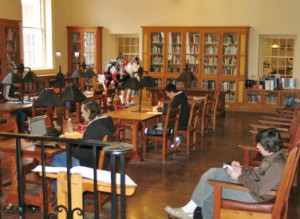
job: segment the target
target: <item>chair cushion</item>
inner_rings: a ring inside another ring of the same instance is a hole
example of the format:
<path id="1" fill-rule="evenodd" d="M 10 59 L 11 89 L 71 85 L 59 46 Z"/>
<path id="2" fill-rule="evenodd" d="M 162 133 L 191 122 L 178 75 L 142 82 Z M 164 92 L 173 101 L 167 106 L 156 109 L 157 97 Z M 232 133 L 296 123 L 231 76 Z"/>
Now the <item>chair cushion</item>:
<path id="1" fill-rule="evenodd" d="M 255 212 L 271 213 L 274 205 L 274 201 L 256 203 L 240 202 L 232 200 L 224 199 L 222 199 L 221 208 L 235 210 L 239 210 Z"/>

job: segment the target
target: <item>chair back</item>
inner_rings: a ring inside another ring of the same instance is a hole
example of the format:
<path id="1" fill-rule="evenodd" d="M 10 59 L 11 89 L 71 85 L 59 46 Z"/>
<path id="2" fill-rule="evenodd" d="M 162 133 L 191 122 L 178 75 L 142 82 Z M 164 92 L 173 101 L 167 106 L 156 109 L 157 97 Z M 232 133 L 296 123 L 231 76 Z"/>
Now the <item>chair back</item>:
<path id="1" fill-rule="evenodd" d="M 101 111 L 104 111 L 104 109 L 102 109 L 105 97 L 104 92 L 103 94 L 103 90 L 94 90 L 93 98 L 101 107 Z"/>
<path id="2" fill-rule="evenodd" d="M 211 95 L 212 94 L 207 94 L 204 101 L 202 108 L 199 112 L 199 116 L 200 122 L 199 121 L 200 126 L 200 130 L 201 136 L 204 136 L 205 132 L 209 126 L 210 116 L 209 112 L 211 111 L 213 102 L 212 103 L 213 99 Z"/>
<path id="3" fill-rule="evenodd" d="M 188 125 L 187 129 L 190 130 L 196 130 L 198 124 L 199 112 L 200 112 L 201 104 L 199 103 L 194 103 L 190 105 L 190 113 L 189 118 Z"/>
<path id="4" fill-rule="evenodd" d="M 165 120 L 164 127 L 163 138 L 165 138 L 169 133 L 168 129 L 173 129 L 173 131 L 172 135 L 174 136 L 178 135 L 177 134 L 178 127 L 180 114 L 181 108 L 181 106 L 176 107 L 178 108 L 171 108 L 169 107 L 167 111 Z"/>
<path id="5" fill-rule="evenodd" d="M 10 120 L 4 123 L 0 123 L 0 132 L 5 132 L 18 133 L 18 129 L 16 121 L 17 120 L 13 117 L 11 117 Z M 5 138 L 0 138 L 0 140 L 3 139 Z"/>
<path id="6" fill-rule="evenodd" d="M 297 146 L 292 149 L 289 154 L 280 185 L 279 189 L 278 190 L 272 213 L 272 219 L 276 219 L 285 218 L 287 217 L 288 205 L 291 189 L 295 175 L 299 160 L 299 147 Z"/>
<path id="7" fill-rule="evenodd" d="M 103 104 L 104 108 L 103 112 L 107 112 L 108 108 L 111 111 L 115 110 L 114 109 L 114 98 L 116 94 L 116 90 L 114 89 L 107 89 L 105 93 L 104 103 Z M 109 105 L 108 103 L 109 100 Z"/>

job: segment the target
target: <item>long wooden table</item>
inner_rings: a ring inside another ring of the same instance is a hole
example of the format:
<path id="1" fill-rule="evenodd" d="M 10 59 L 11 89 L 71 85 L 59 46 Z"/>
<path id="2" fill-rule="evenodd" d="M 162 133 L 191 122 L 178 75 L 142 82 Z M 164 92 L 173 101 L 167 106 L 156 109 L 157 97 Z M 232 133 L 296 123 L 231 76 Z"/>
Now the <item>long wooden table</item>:
<path id="1" fill-rule="evenodd" d="M 6 195 L 5 203 L 7 204 L 11 203 L 14 204 L 18 203 L 19 198 L 18 195 L 18 188 L 17 169 L 16 152 L 15 139 L 8 139 L 0 142 L 0 151 L 4 153 L 7 157 L 7 160 L 4 161 L 10 163 L 10 176 L 11 184 L 8 191 Z M 22 149 L 22 158 L 32 158 L 37 160 L 41 165 L 41 149 L 36 147 L 30 142 L 26 142 L 23 140 L 21 141 Z M 25 192 L 24 198 L 24 202 L 26 203 L 43 207 L 43 195 L 41 190 L 37 195 L 35 194 L 29 194 Z M 45 148 L 44 152 L 45 156 L 45 161 L 46 165 L 50 166 L 53 156 L 63 151 L 65 149 L 61 148 L 53 149 Z M 48 189 L 48 200 L 55 200 L 53 196 L 53 192 Z M 51 202 L 50 207 L 51 210 Z"/>
<path id="2" fill-rule="evenodd" d="M 153 107 L 149 106 L 143 106 L 141 110 L 145 112 L 136 112 L 137 109 L 138 111 L 138 106 L 134 106 L 132 107 L 119 109 L 117 110 L 105 113 L 102 115 L 110 116 L 116 121 L 120 120 L 120 123 L 123 124 L 130 125 L 132 131 L 131 134 L 131 142 L 134 146 L 134 150 L 131 158 L 133 162 L 134 161 L 141 161 L 142 159 L 138 152 L 139 152 L 139 135 L 140 131 L 139 128 L 143 126 L 142 125 L 151 120 L 158 118 L 160 115 L 151 114 L 147 114 L 144 110 L 149 110 Z"/>
<path id="3" fill-rule="evenodd" d="M 11 114 L 15 111 L 25 109 L 30 109 L 32 107 L 32 103 L 28 103 L 24 104 L 20 103 L 14 103 L 10 102 L 12 103 L 0 103 L 0 112 L 1 116 L 4 116 L 9 122 L 11 118 Z"/>

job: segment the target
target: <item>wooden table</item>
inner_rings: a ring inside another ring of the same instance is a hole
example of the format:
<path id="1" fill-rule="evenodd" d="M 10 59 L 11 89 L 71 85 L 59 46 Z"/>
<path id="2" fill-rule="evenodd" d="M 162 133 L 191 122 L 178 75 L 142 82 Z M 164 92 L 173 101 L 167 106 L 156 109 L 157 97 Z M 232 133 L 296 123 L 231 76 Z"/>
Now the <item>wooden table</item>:
<path id="1" fill-rule="evenodd" d="M 16 152 L 15 139 L 7 139 L 9 140 L 1 141 L 0 147 L 0 151 L 5 153 L 8 159 L 8 160 L 4 162 L 10 162 L 10 170 L 11 184 L 7 193 L 5 201 L 6 204 L 13 203 L 13 204 L 18 203 L 19 198 L 18 195 L 18 186 L 17 171 Z M 36 147 L 30 142 L 26 142 L 23 140 L 21 141 L 22 149 L 22 158 L 33 158 L 37 160 L 41 165 L 41 149 Z M 43 195 L 41 190 L 38 195 L 34 194 L 29 194 L 25 193 L 24 198 L 24 202 L 26 203 L 43 207 Z M 53 156 L 63 151 L 63 148 L 53 149 L 45 148 L 44 153 L 45 151 L 45 162 L 48 167 L 51 163 Z M 48 200 L 57 200 L 53 196 L 54 193 L 48 189 Z M 48 202 L 50 204 L 49 206 L 51 209 L 51 204 Z M 51 185 L 49 183 L 48 187 Z"/>
<path id="2" fill-rule="evenodd" d="M 0 103 L 0 114 L 4 115 L 7 119 L 9 121 L 10 121 L 11 115 L 14 111 L 25 109 L 31 109 L 32 107 L 32 103 L 23 104 L 21 103 Z"/>
<path id="3" fill-rule="evenodd" d="M 148 114 L 145 112 L 137 112 L 134 110 L 138 110 L 138 106 L 134 106 L 132 107 L 119 109 L 117 110 L 105 113 L 102 115 L 111 116 L 115 121 L 120 120 L 120 123 L 123 124 L 130 125 L 132 130 L 131 135 L 131 142 L 134 146 L 134 150 L 132 155 L 132 161 L 141 161 L 143 157 L 140 157 L 138 152 L 139 150 L 139 126 L 151 120 L 159 117 L 161 115 Z M 142 107 L 142 110 L 149 110 L 153 107 L 148 106 L 146 107 Z"/>

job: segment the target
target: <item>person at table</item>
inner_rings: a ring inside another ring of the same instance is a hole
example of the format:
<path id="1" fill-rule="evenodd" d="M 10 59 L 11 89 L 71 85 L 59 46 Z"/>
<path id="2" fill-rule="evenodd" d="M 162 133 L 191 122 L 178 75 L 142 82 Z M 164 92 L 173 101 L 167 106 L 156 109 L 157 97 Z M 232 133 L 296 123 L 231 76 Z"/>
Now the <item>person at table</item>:
<path id="1" fill-rule="evenodd" d="M 113 136 L 115 131 L 114 123 L 111 117 L 101 116 L 101 108 L 99 104 L 94 100 L 86 100 L 82 102 L 81 109 L 82 116 L 85 122 L 89 123 L 88 124 L 87 128 L 83 135 L 83 139 L 90 140 L 102 140 L 104 136 L 108 135 L 109 136 Z M 94 163 L 93 162 L 93 154 L 92 147 L 81 145 L 79 145 L 72 148 L 72 166 L 79 166 L 93 167 Z M 66 152 L 62 152 L 62 153 L 55 155 L 52 161 L 51 166 L 62 167 L 66 167 L 67 165 L 66 156 Z"/>
<path id="2" fill-rule="evenodd" d="M 167 111 L 168 107 L 175 108 L 179 106 L 181 106 L 181 110 L 180 115 L 178 127 L 179 130 L 185 130 L 187 127 L 189 118 L 190 108 L 188 101 L 188 99 L 185 93 L 181 91 L 177 91 L 176 85 L 172 84 L 167 84 L 165 88 L 166 95 L 170 98 L 171 102 L 170 104 L 164 105 L 164 103 L 160 101 L 159 100 L 158 105 L 153 107 L 153 111 L 158 111 L 163 112 L 164 115 Z"/>
<path id="3" fill-rule="evenodd" d="M 3 95 L 5 101 L 11 101 L 18 102 L 21 100 L 20 93 L 18 87 L 8 84 L 4 86 Z M 20 109 L 22 110 L 17 110 L 12 113 L 16 118 L 18 130 L 19 133 L 22 133 L 26 130 L 22 130 L 24 129 L 24 122 L 28 119 L 26 118 L 31 117 L 31 110 L 25 109 Z"/>
<path id="4" fill-rule="evenodd" d="M 178 218 L 197 218 L 212 219 L 213 217 L 214 188 L 208 182 L 209 179 L 241 184 L 248 188 L 251 192 L 228 189 L 222 189 L 222 198 L 244 202 L 255 203 L 268 201 L 274 199 L 274 197 L 266 194 L 270 191 L 278 189 L 282 177 L 286 162 L 286 156 L 283 150 L 283 146 L 280 134 L 277 130 L 273 128 L 262 130 L 256 135 L 257 148 L 263 157 L 261 164 L 257 167 L 253 169 L 242 167 L 240 163 L 236 161 L 231 162 L 231 168 L 211 168 L 201 176 L 200 180 L 193 192 L 191 200 L 184 206 L 180 208 L 173 208 L 169 206 L 165 207 L 165 212 Z"/>

